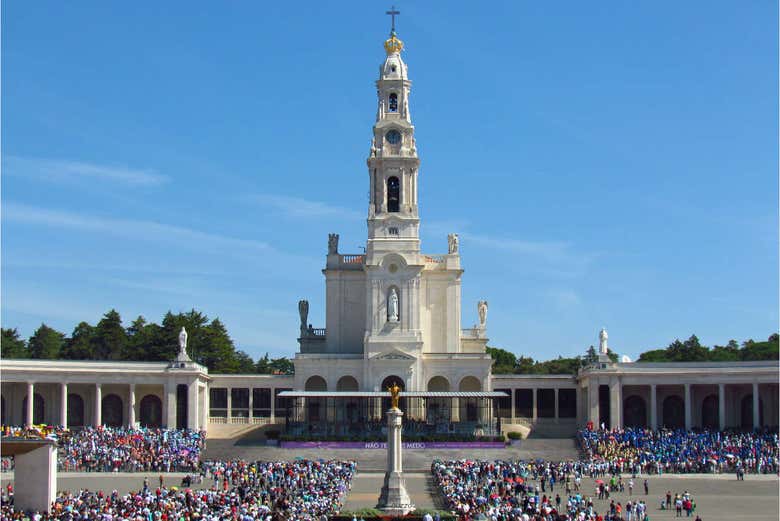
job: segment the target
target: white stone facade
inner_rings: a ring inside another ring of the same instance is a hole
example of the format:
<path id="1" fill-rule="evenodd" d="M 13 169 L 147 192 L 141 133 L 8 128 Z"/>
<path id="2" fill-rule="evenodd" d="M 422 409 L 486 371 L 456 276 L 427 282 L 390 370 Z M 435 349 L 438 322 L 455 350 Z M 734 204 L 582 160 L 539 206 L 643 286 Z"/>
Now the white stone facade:
<path id="1" fill-rule="evenodd" d="M 403 44 L 393 35 L 385 44 L 387 55 L 379 71 L 376 122 L 373 128 L 373 142 L 367 162 L 369 183 L 368 236 L 364 254 L 343 254 L 338 251 L 338 235 L 331 235 L 325 270 L 326 302 L 326 329 L 308 328 L 302 315 L 300 353 L 295 357 L 296 387 L 303 390 L 347 390 L 344 378 L 357 383 L 358 390 L 377 391 L 393 376 L 406 391 L 427 391 L 432 383 L 436 390 L 489 390 L 491 360 L 485 352 L 487 340 L 484 324 L 465 331 L 461 329 L 461 264 L 456 239 L 451 239 L 447 254 L 425 254 L 420 251 L 418 200 L 419 161 L 410 110 L 411 83 L 406 65 L 400 55 Z"/>

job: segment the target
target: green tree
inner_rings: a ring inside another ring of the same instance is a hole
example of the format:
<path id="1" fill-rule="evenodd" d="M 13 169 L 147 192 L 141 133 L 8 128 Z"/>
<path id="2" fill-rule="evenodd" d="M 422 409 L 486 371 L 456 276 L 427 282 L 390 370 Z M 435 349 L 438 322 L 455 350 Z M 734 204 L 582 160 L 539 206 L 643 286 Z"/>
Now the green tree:
<path id="1" fill-rule="evenodd" d="M 243 374 L 251 373 L 255 373 L 255 364 L 253 359 L 245 352 L 241 350 L 237 350 L 235 354 L 234 361 L 235 372 Z"/>
<path id="2" fill-rule="evenodd" d="M 516 356 L 512 353 L 506 350 L 499 348 L 488 347 L 486 349 L 487 354 L 489 354 L 494 361 L 493 368 L 493 374 L 509 374 L 513 373 L 517 360 Z"/>
<path id="3" fill-rule="evenodd" d="M 275 374 L 283 374 L 290 375 L 294 374 L 294 365 L 292 361 L 285 357 L 280 357 L 272 360 L 270 364 L 271 372 Z"/>
<path id="4" fill-rule="evenodd" d="M 95 332 L 93 327 L 86 322 L 81 321 L 74 329 L 71 337 L 67 339 L 61 353 L 60 358 L 72 360 L 88 360 L 94 358 L 93 344 Z"/>
<path id="5" fill-rule="evenodd" d="M 266 352 L 264 356 L 258 359 L 255 365 L 255 372 L 258 374 L 270 374 L 271 372 L 269 354 Z"/>
<path id="6" fill-rule="evenodd" d="M 583 360 L 583 365 L 595 365 L 598 361 L 598 355 L 594 346 L 590 345 Z"/>
<path id="7" fill-rule="evenodd" d="M 780 359 L 780 347 L 778 343 L 778 334 L 775 333 L 770 336 L 767 341 L 761 342 L 755 342 L 751 340 L 746 341 L 740 351 L 740 359 L 745 361 L 762 360 L 776 360 Z"/>
<path id="8" fill-rule="evenodd" d="M 93 354 L 95 359 L 100 360 L 120 360 L 125 358 L 127 346 L 127 333 L 122 324 L 121 315 L 114 309 L 110 309 L 98 323 L 94 330 L 93 343 Z"/>
<path id="9" fill-rule="evenodd" d="M 529 357 L 519 356 L 517 360 L 514 372 L 516 374 L 535 374 L 537 370 L 536 363 L 533 358 Z"/>
<path id="10" fill-rule="evenodd" d="M 216 373 L 236 373 L 239 369 L 238 363 L 236 359 L 235 347 L 223 323 L 216 317 L 210 324 L 202 329 L 202 335 L 198 335 L 198 339 L 196 355 L 199 362 L 207 366 L 211 370 Z"/>
<path id="11" fill-rule="evenodd" d="M 53 329 L 42 323 L 40 327 L 33 333 L 28 342 L 28 347 L 31 358 L 42 359 L 58 359 L 66 336 L 62 333 Z"/>
<path id="12" fill-rule="evenodd" d="M 15 328 L 11 329 L 1 328 L 2 336 L 0 342 L 0 355 L 3 358 L 26 358 L 30 356 L 25 342 L 19 335 L 19 331 Z"/>

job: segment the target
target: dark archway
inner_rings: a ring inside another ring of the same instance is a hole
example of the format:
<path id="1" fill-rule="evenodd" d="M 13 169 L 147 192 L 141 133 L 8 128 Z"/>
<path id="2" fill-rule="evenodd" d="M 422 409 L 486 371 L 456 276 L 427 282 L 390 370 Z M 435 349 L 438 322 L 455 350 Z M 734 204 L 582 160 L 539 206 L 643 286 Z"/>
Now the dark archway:
<path id="1" fill-rule="evenodd" d="M 34 392 L 33 405 L 33 424 L 37 425 L 45 423 L 45 399 L 39 394 Z M 27 424 L 27 405 L 28 399 L 26 395 L 24 398 L 22 407 L 24 423 Z"/>
<path id="2" fill-rule="evenodd" d="M 115 427 L 119 427 L 123 425 L 123 401 L 117 394 L 109 394 L 103 398 L 101 404 L 102 419 L 101 424 L 106 426 Z"/>
<path id="3" fill-rule="evenodd" d="M 68 427 L 84 427 L 84 403 L 83 399 L 79 394 L 69 393 L 67 396 L 67 423 Z"/>
<path id="4" fill-rule="evenodd" d="M 662 423 L 665 427 L 674 429 L 683 428 L 685 427 L 685 408 L 683 399 L 679 396 L 675 395 L 664 399 L 662 406 Z"/>
<path id="5" fill-rule="evenodd" d="M 641 396 L 633 395 L 628 397 L 624 400 L 623 413 L 625 427 L 634 427 L 645 428 L 647 425 L 647 408 L 646 401 Z"/>
<path id="6" fill-rule="evenodd" d="M 701 409 L 702 425 L 703 428 L 712 429 L 718 429 L 720 420 L 719 417 L 719 406 L 718 397 L 715 395 L 709 395 L 703 400 Z"/>
<path id="7" fill-rule="evenodd" d="M 400 204 L 400 183 L 398 177 L 392 176 L 387 181 L 387 200 L 388 212 L 399 212 Z"/>
<path id="8" fill-rule="evenodd" d="M 142 398 L 139 405 L 139 415 L 140 425 L 143 427 L 147 427 L 158 428 L 162 426 L 162 402 L 158 396 L 150 394 Z"/>
<path id="9" fill-rule="evenodd" d="M 405 390 L 405 383 L 399 376 L 392 375 L 385 378 L 382 382 L 380 389 L 383 391 L 387 391 L 387 389 L 395 384 L 403 391 Z M 382 408 L 381 412 L 384 417 L 384 412 L 391 408 L 391 403 L 390 398 L 382 398 Z M 406 398 L 399 398 L 399 408 L 404 411 L 406 410 Z"/>
<path id="10" fill-rule="evenodd" d="M 741 426 L 745 429 L 753 429 L 753 394 L 752 393 L 743 397 L 741 401 Z M 759 426 L 764 426 L 763 407 L 763 400 L 759 397 Z"/>

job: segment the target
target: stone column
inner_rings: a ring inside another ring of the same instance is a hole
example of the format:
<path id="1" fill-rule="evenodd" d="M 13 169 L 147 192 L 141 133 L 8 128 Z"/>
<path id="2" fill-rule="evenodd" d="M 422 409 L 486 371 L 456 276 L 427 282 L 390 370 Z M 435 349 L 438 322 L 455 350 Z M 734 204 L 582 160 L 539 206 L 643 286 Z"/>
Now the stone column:
<path id="1" fill-rule="evenodd" d="M 193 430 L 198 430 L 199 426 L 199 403 L 198 380 L 190 383 L 188 387 L 188 409 L 187 414 L 188 418 L 187 427 Z"/>
<path id="2" fill-rule="evenodd" d="M 599 383 L 597 378 L 590 378 L 589 381 L 588 389 L 589 409 L 588 420 L 593 423 L 594 429 L 598 429 L 600 426 L 599 395 Z"/>
<path id="3" fill-rule="evenodd" d="M 555 387 L 557 388 L 554 388 L 554 416 L 556 423 L 558 422 L 559 418 L 559 388 Z"/>
<path id="4" fill-rule="evenodd" d="M 249 392 L 248 399 L 248 404 L 249 408 L 248 413 L 248 422 L 251 424 L 253 421 L 253 387 L 250 386 L 248 392 Z"/>
<path id="5" fill-rule="evenodd" d="M 686 430 L 690 430 L 692 427 L 692 423 L 691 384 L 686 383 L 684 386 L 684 393 L 685 415 L 685 426 Z"/>
<path id="6" fill-rule="evenodd" d="M 133 428 L 136 426 L 135 403 L 136 405 L 135 385 L 134 383 L 129 384 L 128 405 L 128 426 Z"/>
<path id="7" fill-rule="evenodd" d="M 452 422 L 460 422 L 460 409 L 459 398 L 452 398 L 451 403 L 452 410 L 451 411 L 451 418 Z"/>
<path id="8" fill-rule="evenodd" d="M 275 401 L 276 403 L 275 389 L 273 386 L 271 389 L 271 402 L 270 407 L 271 405 L 270 416 L 270 423 L 275 423 Z"/>
<path id="9" fill-rule="evenodd" d="M 55 443 L 49 443 L 24 454 L 15 455 L 15 474 L 14 507 L 19 510 L 34 510 L 49 512 L 56 495 L 57 467 L 57 449 Z"/>
<path id="10" fill-rule="evenodd" d="M 759 386 L 757 382 L 754 382 L 752 386 L 753 392 L 752 396 L 753 398 L 753 428 L 756 429 L 761 427 L 760 420 L 760 405 Z"/>
<path id="11" fill-rule="evenodd" d="M 623 428 L 622 415 L 622 384 L 619 377 L 613 377 L 610 381 L 610 428 Z"/>
<path id="12" fill-rule="evenodd" d="M 64 428 L 68 428 L 67 421 L 67 406 L 68 384 L 66 383 L 61 383 L 60 386 L 61 395 L 60 410 L 60 425 Z"/>
<path id="13" fill-rule="evenodd" d="M 102 424 L 102 388 L 100 383 L 95 383 L 95 394 L 94 411 L 93 424 L 96 428 Z"/>
<path id="14" fill-rule="evenodd" d="M 515 408 L 515 396 L 516 390 L 517 389 L 513 388 L 509 390 L 510 392 L 510 399 L 511 421 L 513 425 L 515 422 L 516 415 Z"/>
<path id="15" fill-rule="evenodd" d="M 34 382 L 27 382 L 27 405 L 25 413 L 25 425 L 29 426 L 33 424 L 34 416 Z"/>
<path id="16" fill-rule="evenodd" d="M 396 408 L 392 408 L 387 411 L 388 423 L 387 466 L 378 504 L 378 508 L 392 515 L 404 515 L 415 508 L 406 490 L 402 467 L 402 450 L 401 429 L 403 412 Z"/>
<path id="17" fill-rule="evenodd" d="M 171 382 L 165 382 L 163 392 L 163 416 L 164 422 L 167 428 L 172 429 L 176 428 L 176 385 Z"/>
<path id="18" fill-rule="evenodd" d="M 538 418 L 537 399 L 537 389 L 535 386 L 532 390 L 532 422 L 534 423 L 536 422 Z"/>
<path id="19" fill-rule="evenodd" d="M 725 384 L 721 383 L 718 386 L 719 393 L 718 394 L 718 406 L 719 430 L 725 430 L 726 422 L 725 396 Z"/>
<path id="20" fill-rule="evenodd" d="M 658 428 L 657 413 L 657 384 L 650 384 L 651 391 L 650 408 L 650 426 L 652 430 L 656 430 Z"/>
<path id="21" fill-rule="evenodd" d="M 227 423 L 231 423 L 232 413 L 232 388 L 228 386 L 227 391 Z"/>

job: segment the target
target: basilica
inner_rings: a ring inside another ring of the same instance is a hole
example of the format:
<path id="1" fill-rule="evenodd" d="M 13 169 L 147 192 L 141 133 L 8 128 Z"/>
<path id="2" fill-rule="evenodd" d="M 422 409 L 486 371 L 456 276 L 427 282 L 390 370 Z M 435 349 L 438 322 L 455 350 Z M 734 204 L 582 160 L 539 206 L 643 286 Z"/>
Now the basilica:
<path id="1" fill-rule="evenodd" d="M 185 351 L 169 362 L 1 360 L 2 423 L 16 424 L 47 423 L 76 427 L 88 425 L 137 425 L 203 429 L 211 436 L 228 436 L 255 425 L 279 425 L 283 428 L 337 435 L 355 433 L 382 417 L 391 384 L 403 390 L 401 408 L 408 412 L 406 420 L 447 432 L 476 433 L 537 432 L 550 436 L 568 436 L 589 423 L 608 426 L 750 428 L 778 424 L 778 372 L 776 362 L 680 363 L 615 363 L 607 357 L 606 331 L 602 333 L 600 361 L 574 375 L 495 375 L 486 348 L 488 340 L 488 301 L 467 303 L 465 313 L 474 313 L 476 326 L 462 328 L 461 282 L 463 273 L 457 233 L 449 234 L 447 253 L 425 253 L 421 250 L 418 181 L 421 170 L 411 113 L 411 79 L 402 54 L 404 45 L 394 31 L 384 43 L 384 55 L 376 82 L 377 102 L 372 144 L 367 159 L 368 188 L 367 239 L 364 253 L 341 253 L 338 234 L 328 236 L 325 265 L 326 327 L 314 327 L 308 322 L 309 302 L 299 301 L 300 326 L 294 376 L 210 374 L 206 368 L 190 360 Z"/>

